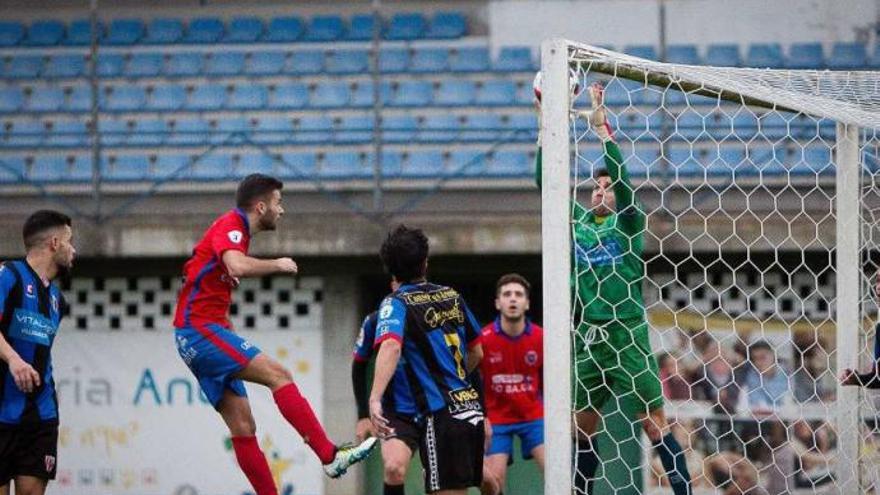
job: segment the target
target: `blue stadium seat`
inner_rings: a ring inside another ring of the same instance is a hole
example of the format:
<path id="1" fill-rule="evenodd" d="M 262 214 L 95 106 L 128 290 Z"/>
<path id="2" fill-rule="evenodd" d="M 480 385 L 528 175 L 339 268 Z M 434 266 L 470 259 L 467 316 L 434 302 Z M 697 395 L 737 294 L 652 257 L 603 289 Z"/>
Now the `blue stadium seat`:
<path id="1" fill-rule="evenodd" d="M 433 17 L 429 28 L 425 37 L 432 39 L 454 39 L 463 37 L 466 33 L 466 20 L 464 14 L 457 12 L 437 12 Z"/>
<path id="2" fill-rule="evenodd" d="M 70 182 L 78 182 L 82 183 L 87 182 L 91 182 L 93 178 L 93 169 L 92 162 L 93 158 L 91 154 L 79 154 L 68 158 L 69 166 L 69 175 L 65 178 Z M 100 171 L 106 174 L 106 170 L 102 167 Z"/>
<path id="3" fill-rule="evenodd" d="M 401 176 L 413 178 L 441 177 L 445 174 L 444 157 L 444 153 L 440 151 L 427 150 L 425 151 L 417 150 L 409 153 L 409 159 L 404 163 Z"/>
<path id="4" fill-rule="evenodd" d="M 98 121 L 98 128 L 101 145 L 107 147 L 114 147 L 123 145 L 129 139 L 131 132 L 131 128 L 126 120 L 120 119 L 103 118 Z"/>
<path id="5" fill-rule="evenodd" d="M 52 124 L 44 144 L 51 147 L 83 147 L 88 144 L 89 136 L 87 127 L 85 122 L 81 120 L 54 120 Z"/>
<path id="6" fill-rule="evenodd" d="M 215 131 L 210 141 L 211 144 L 239 144 L 243 143 L 250 137 L 252 128 L 250 121 L 244 117 L 239 116 L 237 117 L 229 117 L 219 118 L 216 122 Z"/>
<path id="7" fill-rule="evenodd" d="M 449 53 L 448 49 L 442 48 L 424 48 L 415 50 L 412 57 L 410 67 L 410 72 L 417 73 L 429 73 L 444 72 L 449 70 Z"/>
<path id="8" fill-rule="evenodd" d="M 85 70 L 85 58 L 81 55 L 54 55 L 49 58 L 42 71 L 42 76 L 48 78 L 72 78 L 82 76 Z"/>
<path id="9" fill-rule="evenodd" d="M 247 154 L 241 156 L 237 165 L 234 171 L 235 178 L 240 179 L 252 174 L 261 174 L 275 176 L 275 159 L 265 153 Z"/>
<path id="10" fill-rule="evenodd" d="M 746 58 L 746 66 L 757 68 L 779 68 L 783 67 L 783 57 L 781 45 L 777 43 L 757 43 L 749 45 Z"/>
<path id="11" fill-rule="evenodd" d="M 351 41 L 367 41 L 372 39 L 375 26 L 375 20 L 372 14 L 359 14 L 351 17 L 348 31 L 345 35 L 345 39 Z"/>
<path id="12" fill-rule="evenodd" d="M 154 88 L 147 101 L 147 109 L 153 111 L 172 111 L 181 109 L 186 101 L 186 91 L 183 86 L 173 85 L 162 85 Z"/>
<path id="13" fill-rule="evenodd" d="M 495 114 L 472 114 L 468 115 L 464 123 L 464 130 L 459 139 L 466 142 L 493 142 L 497 141 L 504 135 L 504 131 L 500 116 Z"/>
<path id="14" fill-rule="evenodd" d="M 244 73 L 248 75 L 275 75 L 280 73 L 284 67 L 286 59 L 286 55 L 282 52 L 253 52 L 244 67 Z"/>
<path id="15" fill-rule="evenodd" d="M 306 179 L 313 178 L 317 169 L 317 163 L 316 156 L 312 153 L 282 153 L 280 162 L 277 167 L 279 179 Z"/>
<path id="16" fill-rule="evenodd" d="M 173 132 L 167 140 L 167 144 L 176 145 L 191 145 L 198 146 L 207 144 L 211 133 L 210 125 L 202 119 L 196 118 L 182 119 L 178 120 L 174 123 Z"/>
<path id="17" fill-rule="evenodd" d="M 366 73 L 369 69 L 369 58 L 367 52 L 363 50 L 346 50 L 344 51 L 329 52 L 326 61 L 326 72 L 332 74 L 357 74 Z"/>
<path id="18" fill-rule="evenodd" d="M 624 48 L 624 53 L 637 57 L 650 60 L 658 60 L 659 58 L 655 49 L 653 45 L 629 45 Z"/>
<path id="19" fill-rule="evenodd" d="M 241 110 L 255 110 L 265 108 L 268 102 L 268 91 L 265 86 L 254 84 L 239 84 L 233 88 L 226 105 L 228 109 Z"/>
<path id="20" fill-rule="evenodd" d="M 64 105 L 65 98 L 63 88 L 55 86 L 38 86 L 33 88 L 30 96 L 24 106 L 24 110 L 34 112 L 58 112 Z"/>
<path id="21" fill-rule="evenodd" d="M 196 18 L 190 21 L 185 35 L 183 41 L 187 43 L 196 43 L 201 44 L 216 43 L 220 40 L 224 33 L 224 27 L 223 23 L 219 18 L 213 17 L 206 17 L 204 18 Z"/>
<path id="22" fill-rule="evenodd" d="M 807 146 L 800 152 L 795 153 L 795 165 L 792 169 L 792 173 L 801 173 L 809 175 L 824 175 L 833 174 L 835 170 L 832 160 L 831 151 L 828 147 L 822 146 Z"/>
<path id="23" fill-rule="evenodd" d="M 152 171 L 152 178 L 158 180 L 168 180 L 172 179 L 185 180 L 191 178 L 193 157 L 189 155 L 179 154 L 173 154 L 167 155 L 157 155 Z"/>
<path id="24" fill-rule="evenodd" d="M 379 64 L 380 71 L 384 73 L 400 73 L 408 71 L 410 60 L 410 54 L 408 49 L 400 48 L 395 48 L 391 49 L 383 49 L 380 51 Z"/>
<path id="25" fill-rule="evenodd" d="M 299 109 L 304 108 L 308 105 L 309 97 L 308 88 L 304 85 L 300 83 L 291 83 L 277 86 L 270 94 L 268 108 L 279 110 L 288 109 Z"/>
<path id="26" fill-rule="evenodd" d="M 65 27 L 61 22 L 54 20 L 34 21 L 30 26 L 23 44 L 31 46 L 54 46 L 59 44 L 63 38 L 65 33 Z"/>
<path id="27" fill-rule="evenodd" d="M 386 35 L 386 38 L 390 40 L 414 40 L 423 38 L 425 33 L 426 23 L 422 14 L 418 13 L 398 13 L 393 16 Z"/>
<path id="28" fill-rule="evenodd" d="M 225 85 L 219 84 L 202 84 L 194 87 L 185 104 L 184 108 L 188 110 L 199 110 L 204 111 L 224 108 L 227 97 L 227 93 Z"/>
<path id="29" fill-rule="evenodd" d="M 245 56 L 243 52 L 215 52 L 209 56 L 205 63 L 204 74 L 208 76 L 231 76 L 240 74 L 244 69 Z"/>
<path id="30" fill-rule="evenodd" d="M 706 168 L 700 160 L 694 154 L 699 152 L 688 147 L 670 147 L 665 150 L 665 155 L 671 166 L 677 179 L 681 179 L 694 178 L 704 176 Z"/>
<path id="31" fill-rule="evenodd" d="M 31 165 L 30 172 L 27 177 L 34 182 L 60 182 L 65 180 L 69 177 L 70 165 L 68 157 L 61 155 L 37 155 Z"/>
<path id="32" fill-rule="evenodd" d="M 299 40 L 303 33 L 303 23 L 298 17 L 278 17 L 271 20 L 265 37 L 267 41 L 274 42 L 293 42 Z"/>
<path id="33" fill-rule="evenodd" d="M 468 47 L 458 49 L 456 53 L 450 60 L 449 67 L 453 72 L 484 72 L 490 70 L 491 62 L 488 48 L 484 47 Z"/>
<path id="34" fill-rule="evenodd" d="M 107 97 L 106 109 L 110 111 L 137 111 L 143 109 L 146 105 L 146 92 L 142 87 L 134 85 L 128 85 L 124 86 L 116 86 L 113 90 Z"/>
<path id="35" fill-rule="evenodd" d="M 418 135 L 418 140 L 422 142 L 437 143 L 449 143 L 454 140 L 458 140 L 462 127 L 460 117 L 449 114 L 436 114 L 426 116 L 422 125 L 421 130 Z"/>
<path id="36" fill-rule="evenodd" d="M 289 141 L 293 138 L 293 125 L 292 120 L 288 117 L 281 116 L 277 117 L 264 117 L 258 118 L 251 137 L 252 141 L 259 144 L 274 144 L 285 143 Z"/>
<path id="37" fill-rule="evenodd" d="M 299 75 L 318 74 L 324 72 L 324 53 L 319 51 L 304 51 L 302 52 L 295 52 L 291 54 L 289 67 L 285 68 L 287 73 Z"/>
<path id="38" fill-rule="evenodd" d="M 537 123 L 535 115 L 528 113 L 520 113 L 509 116 L 506 126 L 514 132 L 509 139 L 514 141 L 529 142 L 534 142 L 537 136 Z"/>
<path id="39" fill-rule="evenodd" d="M 150 166 L 149 159 L 146 155 L 138 154 L 124 154 L 126 155 L 111 156 L 106 165 L 104 178 L 110 181 L 138 181 L 145 180 L 148 176 L 150 172 Z"/>
<path id="40" fill-rule="evenodd" d="M 30 55 L 19 55 L 11 58 L 4 70 L 4 77 L 16 79 L 36 79 L 41 71 L 43 66 L 43 58 L 38 56 Z"/>
<path id="41" fill-rule="evenodd" d="M 785 174 L 788 171 L 784 164 L 785 160 L 784 151 L 770 146 L 754 145 L 746 148 L 746 160 L 760 176 L 777 176 Z"/>
<path id="42" fill-rule="evenodd" d="M 867 61 L 867 67 L 874 69 L 880 68 L 880 41 L 875 46 L 870 56 Z"/>
<path id="43" fill-rule="evenodd" d="M 200 53 L 172 53 L 167 60 L 163 75 L 170 77 L 187 77 L 199 75 L 201 74 L 204 61 L 204 54 Z"/>
<path id="44" fill-rule="evenodd" d="M 473 176 L 482 174 L 486 167 L 488 158 L 485 152 L 474 150 L 458 150 L 451 152 L 449 160 L 449 170 L 448 174 L 454 177 Z"/>
<path id="45" fill-rule="evenodd" d="M 87 85 L 80 85 L 72 88 L 69 94 L 63 110 L 70 112 L 90 112 L 92 108 L 92 88 Z M 103 108 L 106 103 L 106 94 L 103 90 L 98 92 L 98 101 L 99 107 Z"/>
<path id="46" fill-rule="evenodd" d="M 709 135 L 706 129 L 706 116 L 691 109 L 687 109 L 676 116 L 675 123 L 675 137 L 689 141 L 694 141 L 700 139 L 707 139 Z"/>
<path id="47" fill-rule="evenodd" d="M 351 96 L 349 86 L 347 82 L 324 82 L 316 85 L 310 101 L 312 107 L 319 108 L 342 108 L 348 106 Z"/>
<path id="48" fill-rule="evenodd" d="M 123 55 L 116 53 L 100 53 L 97 62 L 97 76 L 110 78 L 122 76 L 125 65 L 125 60 Z"/>
<path id="49" fill-rule="evenodd" d="M 512 72 L 523 71 L 531 71 L 535 68 L 533 63 L 531 49 L 527 47 L 502 47 L 496 60 L 493 68 L 498 71 Z"/>
<path id="50" fill-rule="evenodd" d="M 867 54 L 865 45 L 861 43 L 835 43 L 828 61 L 829 68 L 841 70 L 844 69 L 864 69 L 867 64 Z"/>
<path id="51" fill-rule="evenodd" d="M 415 117 L 407 115 L 397 115 L 395 116 L 387 116 L 382 119 L 382 128 L 384 140 L 391 143 L 407 143 L 411 142 L 415 139 L 418 128 L 418 124 Z"/>
<path id="52" fill-rule="evenodd" d="M 795 43 L 790 46 L 788 56 L 785 60 L 784 64 L 786 68 L 797 69 L 818 69 L 824 67 L 824 58 L 823 49 L 821 43 Z"/>
<path id="53" fill-rule="evenodd" d="M 402 172 L 404 158 L 402 152 L 390 150 L 382 150 L 380 167 L 382 176 L 388 178 L 397 178 L 401 176 Z M 365 170 L 362 174 L 373 176 L 375 163 L 374 157 L 375 153 L 369 152 L 364 156 L 363 165 Z"/>
<path id="54" fill-rule="evenodd" d="M 223 42 L 232 43 L 253 43 L 259 41 L 263 35 L 264 29 L 264 25 L 262 19 L 255 17 L 236 17 L 230 21 L 228 29 L 223 38 Z"/>
<path id="55" fill-rule="evenodd" d="M 135 123 L 133 131 L 127 142 L 129 146 L 159 146 L 165 143 L 170 133 L 167 122 L 163 119 L 137 119 Z"/>
<path id="56" fill-rule="evenodd" d="M 370 142 L 372 140 L 375 127 L 375 120 L 373 115 L 350 115 L 341 118 L 336 143 L 348 143 L 353 144 Z"/>
<path id="57" fill-rule="evenodd" d="M 46 126 L 41 120 L 17 120 L 13 121 L 6 137 L 5 145 L 11 147 L 36 147 L 42 144 L 46 136 Z"/>
<path id="58" fill-rule="evenodd" d="M 234 170 L 232 158 L 229 154 L 219 153 L 215 151 L 197 158 L 194 162 L 192 168 L 192 178 L 195 180 L 203 180 L 207 181 L 218 180 L 227 180 L 233 178 L 234 174 Z"/>
<path id="59" fill-rule="evenodd" d="M 449 80 L 440 82 L 434 101 L 435 105 L 450 106 L 467 106 L 472 104 L 476 95 L 476 89 L 474 81 L 460 80 Z"/>
<path id="60" fill-rule="evenodd" d="M 740 56 L 739 46 L 735 44 L 710 44 L 707 49 L 705 60 L 706 65 L 735 67 L 743 65 Z"/>
<path id="61" fill-rule="evenodd" d="M 506 150 L 495 152 L 487 164 L 486 171 L 486 175 L 497 177 L 531 177 L 534 173 L 532 163 L 529 159 L 529 153 L 524 151 L 511 151 Z"/>
<path id="62" fill-rule="evenodd" d="M 143 22 L 139 19 L 116 19 L 111 22 L 108 31 L 106 42 L 111 45 L 131 45 L 137 43 L 143 37 L 145 28 Z"/>
<path id="63" fill-rule="evenodd" d="M 180 19 L 172 18 L 158 18 L 152 20 L 148 26 L 146 35 L 143 40 L 144 43 L 153 44 L 173 44 L 181 41 L 184 33 L 183 23 Z"/>
<path id="64" fill-rule="evenodd" d="M 356 83 L 352 92 L 350 106 L 358 108 L 366 108 L 374 106 L 374 87 L 371 81 Z M 380 87 L 380 99 L 385 106 L 390 102 L 392 92 L 392 86 L 390 82 L 384 80 Z"/>
<path id="65" fill-rule="evenodd" d="M 485 81 L 482 85 L 477 88 L 474 103 L 480 106 L 507 106 L 516 104 L 516 98 L 517 90 L 516 85 L 512 80 L 502 79 L 500 80 L 493 80 Z"/>
<path id="66" fill-rule="evenodd" d="M 296 126 L 293 136 L 293 141 L 300 143 L 326 143 L 332 138 L 333 126 L 332 120 L 329 117 L 323 116 L 306 116 L 299 119 Z"/>
<path id="67" fill-rule="evenodd" d="M 161 73 L 163 64 L 163 58 L 162 54 L 156 53 L 133 53 L 123 74 L 130 77 L 156 77 Z"/>
<path id="68" fill-rule="evenodd" d="M 332 152 L 325 154 L 320 170 L 320 177 L 327 179 L 345 179 L 364 178 L 372 175 L 372 168 L 366 167 L 364 161 L 364 157 L 361 153 L 353 152 L 343 151 L 341 152 Z"/>
<path id="69" fill-rule="evenodd" d="M 700 65 L 700 59 L 697 46 L 688 44 L 688 45 L 681 44 L 683 45 L 668 45 L 666 52 L 666 61 L 671 63 L 693 65 Z"/>
<path id="70" fill-rule="evenodd" d="M 406 107 L 418 107 L 429 106 L 432 101 L 432 86 L 430 82 L 407 80 L 400 83 L 396 91 L 389 102 L 389 106 Z"/>
<path id="71" fill-rule="evenodd" d="M 0 159 L 0 183 L 10 183 L 21 182 L 26 176 L 26 166 L 25 159 L 21 157 L 3 156 Z"/>
<path id="72" fill-rule="evenodd" d="M 86 46 L 92 44 L 92 30 L 90 20 L 84 19 L 76 20 L 70 23 L 67 30 L 67 34 L 63 44 L 77 46 Z M 100 43 L 103 39 L 103 26 L 99 21 L 97 25 L 97 37 Z"/>
<path id="73" fill-rule="evenodd" d="M 312 18 L 310 22 L 304 40 L 309 41 L 322 42 L 339 40 L 342 36 L 343 32 L 343 23 L 342 18 L 336 15 L 318 16 Z"/>
<path id="74" fill-rule="evenodd" d="M 775 140 L 783 138 L 789 134 L 789 122 L 793 116 L 787 113 L 785 117 L 777 112 L 767 112 L 759 118 L 758 122 L 761 135 L 771 140 Z"/>
<path id="75" fill-rule="evenodd" d="M 732 122 L 733 132 L 737 137 L 744 140 L 748 140 L 757 132 L 758 122 L 756 115 L 749 111 L 743 110 L 733 116 Z"/>
<path id="76" fill-rule="evenodd" d="M 21 43 L 24 39 L 25 29 L 22 23 L 6 21 L 4 22 L 0 22 L 0 47 L 6 47 L 15 46 Z"/>
<path id="77" fill-rule="evenodd" d="M 745 160 L 745 148 L 740 146 L 735 147 L 724 147 L 719 149 L 718 158 L 711 166 L 711 172 L 716 175 L 731 175 L 735 180 L 737 177 L 754 175 L 758 172 L 751 163 Z"/>

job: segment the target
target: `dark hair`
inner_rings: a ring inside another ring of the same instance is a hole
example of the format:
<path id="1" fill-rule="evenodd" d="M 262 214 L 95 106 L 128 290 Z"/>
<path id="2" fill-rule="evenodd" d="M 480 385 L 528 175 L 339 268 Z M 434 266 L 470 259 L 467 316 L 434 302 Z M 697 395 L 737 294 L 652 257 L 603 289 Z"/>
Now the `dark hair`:
<path id="1" fill-rule="evenodd" d="M 773 348 L 767 341 L 763 340 L 759 340 L 749 345 L 748 350 L 749 355 L 759 350 L 765 350 L 773 352 Z"/>
<path id="2" fill-rule="evenodd" d="M 239 183 L 236 194 L 236 206 L 242 208 L 249 208 L 257 201 L 276 190 L 281 190 L 284 184 L 279 180 L 273 177 L 263 174 L 252 174 L 247 176 Z"/>
<path id="3" fill-rule="evenodd" d="M 507 284 L 514 283 L 521 285 L 524 289 L 527 297 L 529 297 L 531 292 L 531 285 L 524 277 L 516 273 L 510 273 L 504 275 L 499 278 L 496 284 L 496 297 L 499 295 L 502 287 Z"/>
<path id="4" fill-rule="evenodd" d="M 425 276 L 425 264 L 429 251 L 429 242 L 422 230 L 409 228 L 404 225 L 399 225 L 388 234 L 381 247 L 380 257 L 387 272 L 403 283 L 418 279 Z"/>
<path id="5" fill-rule="evenodd" d="M 604 177 L 610 177 L 610 175 L 609 171 L 605 168 L 600 168 L 593 173 L 593 179 L 595 180 Z"/>
<path id="6" fill-rule="evenodd" d="M 66 226 L 71 226 L 72 222 L 70 217 L 60 212 L 52 210 L 39 210 L 28 217 L 23 226 L 22 235 L 25 249 L 29 250 L 38 244 L 42 234 L 51 229 Z"/>

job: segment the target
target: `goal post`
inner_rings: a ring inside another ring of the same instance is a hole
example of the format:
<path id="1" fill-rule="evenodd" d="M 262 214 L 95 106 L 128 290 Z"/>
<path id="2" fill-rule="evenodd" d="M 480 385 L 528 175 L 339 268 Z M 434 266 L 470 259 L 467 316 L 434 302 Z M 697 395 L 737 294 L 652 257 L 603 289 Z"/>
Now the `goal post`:
<path id="1" fill-rule="evenodd" d="M 880 209 L 877 131 L 880 127 L 880 73 L 743 69 L 666 64 L 556 38 L 542 43 L 542 250 L 545 339 L 545 494 L 572 493 L 573 390 L 585 385 L 571 363 L 579 327 L 602 327 L 589 345 L 607 337 L 603 322 L 585 321 L 589 306 L 598 300 L 608 308 L 621 307 L 621 301 L 607 301 L 600 287 L 593 301 L 571 284 L 591 275 L 592 263 L 611 264 L 596 278 L 617 276 L 616 259 L 636 253 L 644 266 L 635 300 L 644 307 L 652 344 L 645 371 L 661 380 L 669 429 L 684 450 L 695 493 L 712 493 L 725 482 L 775 493 L 874 493 L 880 480 L 865 474 L 869 446 L 880 445 L 874 394 L 861 388 L 840 386 L 836 379 L 844 368 L 866 369 L 874 360 L 870 331 L 877 305 L 871 289 L 880 245 L 874 241 Z M 604 240 L 590 246 L 598 257 L 576 254 L 574 204 L 589 205 L 593 172 L 607 164 L 604 147 L 578 112 L 590 104 L 584 92 L 571 94 L 571 70 L 582 89 L 597 81 L 605 85 L 605 110 L 646 223 L 635 242 L 603 246 Z M 658 450 L 644 441 L 643 462 L 632 471 L 644 481 L 601 479 L 619 493 L 672 493 Z M 643 379 L 618 380 L 608 385 L 616 404 L 635 423 Z M 620 321 L 608 322 L 610 331 L 627 327 Z"/>

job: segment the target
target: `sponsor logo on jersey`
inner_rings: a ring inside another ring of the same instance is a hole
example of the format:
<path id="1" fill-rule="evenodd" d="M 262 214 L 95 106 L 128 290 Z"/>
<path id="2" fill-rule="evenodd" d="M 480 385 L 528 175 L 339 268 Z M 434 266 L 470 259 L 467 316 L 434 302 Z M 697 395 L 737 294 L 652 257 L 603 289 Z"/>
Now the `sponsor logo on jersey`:
<path id="1" fill-rule="evenodd" d="M 527 365 L 531 366 L 535 366 L 537 363 L 538 359 L 538 355 L 536 351 L 534 350 L 530 350 L 525 354 L 524 359 Z"/>
<path id="2" fill-rule="evenodd" d="M 488 358 L 489 363 L 492 364 L 497 364 L 502 362 L 503 360 L 503 355 L 501 352 L 495 351 L 490 351 Z"/>
<path id="3" fill-rule="evenodd" d="M 52 296 L 51 297 L 51 306 L 53 310 L 53 311 L 58 312 L 59 310 L 59 305 L 57 297 L 54 295 Z"/>
<path id="4" fill-rule="evenodd" d="M 593 245 L 586 245 L 579 243 L 575 244 L 576 255 L 578 262 L 584 262 L 593 267 L 598 267 L 612 265 L 623 259 L 623 250 L 620 244 L 616 238 L 610 237 L 602 239 L 597 243 Z"/>
<path id="5" fill-rule="evenodd" d="M 386 319 L 392 315 L 393 309 L 392 302 L 390 298 L 386 298 L 383 302 L 380 309 L 379 317 L 382 319 Z"/>
<path id="6" fill-rule="evenodd" d="M 46 455 L 44 458 L 45 467 L 47 473 L 51 473 L 53 472 L 55 468 L 56 460 L 55 456 L 50 455 Z"/>
<path id="7" fill-rule="evenodd" d="M 237 230 L 233 230 L 227 233 L 227 235 L 230 241 L 237 244 L 241 242 L 243 237 L 243 235 L 241 231 Z"/>
<path id="8" fill-rule="evenodd" d="M 249 350 L 253 346 L 249 341 L 245 340 L 240 344 L 241 349 L 245 350 L 245 351 Z"/>
<path id="9" fill-rule="evenodd" d="M 33 284 L 28 284 L 26 287 L 26 293 L 27 297 L 33 298 L 37 296 L 35 294 L 34 292 L 34 288 Z"/>

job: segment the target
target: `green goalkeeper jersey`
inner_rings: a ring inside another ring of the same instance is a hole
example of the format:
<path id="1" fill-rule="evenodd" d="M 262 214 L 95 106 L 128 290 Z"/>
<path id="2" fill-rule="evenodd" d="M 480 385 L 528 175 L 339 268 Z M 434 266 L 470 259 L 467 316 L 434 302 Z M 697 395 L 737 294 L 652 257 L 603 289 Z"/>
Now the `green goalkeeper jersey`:
<path id="1" fill-rule="evenodd" d="M 644 275 L 643 248 L 643 232 L 646 224 L 644 212 L 635 198 L 619 147 L 612 140 L 604 142 L 604 160 L 611 179 L 616 200 L 617 212 L 605 217 L 598 217 L 575 200 L 572 207 L 573 241 L 572 263 L 573 271 L 571 280 L 575 314 L 589 321 L 607 321 L 641 317 L 645 314 L 642 293 L 642 279 Z M 539 146 L 536 161 L 536 182 L 541 186 L 542 153 Z"/>

